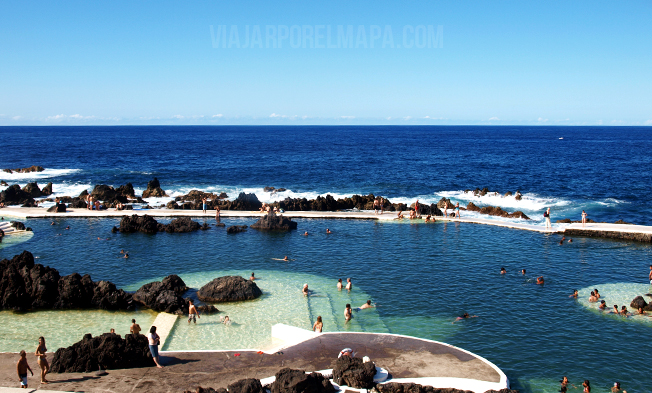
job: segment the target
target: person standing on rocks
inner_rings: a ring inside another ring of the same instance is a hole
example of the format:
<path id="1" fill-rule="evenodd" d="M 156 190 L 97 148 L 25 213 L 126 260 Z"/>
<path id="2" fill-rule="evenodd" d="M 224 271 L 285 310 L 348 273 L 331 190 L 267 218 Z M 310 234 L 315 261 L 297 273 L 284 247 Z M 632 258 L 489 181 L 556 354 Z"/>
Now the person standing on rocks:
<path id="1" fill-rule="evenodd" d="M 419 214 L 419 200 L 417 199 L 415 203 L 415 215 L 418 216 Z"/>
<path id="2" fill-rule="evenodd" d="M 50 382 L 46 380 L 45 376 L 49 371 L 49 364 L 47 360 L 47 356 L 46 354 L 47 350 L 44 337 L 40 336 L 39 339 L 39 344 L 34 354 L 37 356 L 37 362 L 41 369 L 41 384 L 47 384 Z"/>
<path id="3" fill-rule="evenodd" d="M 23 349 L 20 352 L 20 358 L 17 364 L 17 373 L 21 384 L 21 388 L 28 388 L 27 371 L 29 370 L 32 376 L 34 375 L 32 370 L 28 364 L 26 357 L 26 353 Z"/>
<path id="4" fill-rule="evenodd" d="M 156 332 L 156 326 L 152 326 L 148 335 L 147 336 L 149 344 L 149 348 L 153 359 L 158 369 L 163 367 L 159 362 L 158 347 L 160 343 L 160 336 Z"/>
<path id="5" fill-rule="evenodd" d="M 544 211 L 543 217 L 544 215 L 546 229 L 552 229 L 551 225 L 550 216 L 550 210 L 549 206 L 545 212 Z"/>

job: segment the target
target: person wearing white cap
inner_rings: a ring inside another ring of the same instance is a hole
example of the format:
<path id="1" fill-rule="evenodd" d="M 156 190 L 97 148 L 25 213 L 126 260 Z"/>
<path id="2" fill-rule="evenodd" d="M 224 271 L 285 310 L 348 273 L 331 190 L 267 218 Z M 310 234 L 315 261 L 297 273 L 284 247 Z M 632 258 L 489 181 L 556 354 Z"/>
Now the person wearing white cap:
<path id="1" fill-rule="evenodd" d="M 338 358 L 343 357 L 341 356 L 346 356 L 353 357 L 354 355 L 353 350 L 350 348 L 346 348 L 342 350 L 341 350 L 338 356 Z"/>

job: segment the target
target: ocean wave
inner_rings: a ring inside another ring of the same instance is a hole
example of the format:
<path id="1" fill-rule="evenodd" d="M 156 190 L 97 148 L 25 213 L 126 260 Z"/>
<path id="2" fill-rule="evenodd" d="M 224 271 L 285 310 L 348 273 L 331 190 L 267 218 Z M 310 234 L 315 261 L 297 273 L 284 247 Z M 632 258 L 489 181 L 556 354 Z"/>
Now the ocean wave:
<path id="1" fill-rule="evenodd" d="M 440 199 L 442 197 L 450 198 L 452 201 L 467 204 L 472 201 L 477 207 L 490 206 L 498 206 L 504 209 L 515 210 L 520 210 L 526 213 L 531 212 L 537 212 L 542 211 L 548 207 L 555 208 L 566 207 L 572 204 L 572 201 L 560 198 L 548 197 L 543 197 L 533 193 L 528 193 L 522 194 L 521 200 L 517 200 L 514 196 L 505 196 L 500 194 L 496 195 L 489 193 L 483 196 L 477 196 L 470 192 L 465 194 L 464 191 L 445 191 L 434 194 Z"/>
<path id="2" fill-rule="evenodd" d="M 0 180 L 3 180 L 7 182 L 23 182 L 33 180 L 52 178 L 56 177 L 65 176 L 75 173 L 80 172 L 82 169 L 55 169 L 47 168 L 41 172 L 17 173 L 8 173 L 0 170 Z"/>

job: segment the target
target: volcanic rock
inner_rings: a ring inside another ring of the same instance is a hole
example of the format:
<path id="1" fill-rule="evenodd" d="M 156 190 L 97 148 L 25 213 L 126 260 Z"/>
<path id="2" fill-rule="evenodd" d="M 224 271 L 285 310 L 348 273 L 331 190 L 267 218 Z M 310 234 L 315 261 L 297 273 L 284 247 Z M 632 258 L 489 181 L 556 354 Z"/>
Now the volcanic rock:
<path id="1" fill-rule="evenodd" d="M 315 372 L 307 374 L 302 370 L 296 370 L 288 368 L 283 368 L 275 374 L 275 380 L 271 386 L 271 393 L 332 393 L 336 391 L 330 381 L 321 374 Z"/>
<path id="2" fill-rule="evenodd" d="M 42 195 L 47 196 L 51 195 L 53 192 L 53 186 L 51 182 L 49 182 L 41 191 Z"/>
<path id="3" fill-rule="evenodd" d="M 231 384 L 227 388 L 229 393 L 265 393 L 262 386 L 260 380 L 251 378 L 249 379 L 243 379 L 238 381 Z"/>
<path id="4" fill-rule="evenodd" d="M 620 219 L 616 221 L 613 223 L 618 224 L 623 224 L 632 225 L 632 223 L 628 222 L 623 221 L 625 220 Z"/>
<path id="5" fill-rule="evenodd" d="M 344 385 L 355 388 L 362 389 L 369 389 L 374 385 L 373 378 L 376 373 L 375 363 L 369 362 L 364 363 L 361 358 L 345 356 L 341 356 L 337 361 L 333 371 L 333 381 L 339 385 Z"/>
<path id="6" fill-rule="evenodd" d="M 157 178 L 155 177 L 152 181 L 148 182 L 147 188 L 144 192 L 143 190 L 142 198 L 157 197 L 163 197 L 168 196 L 165 192 L 165 191 L 161 189 L 160 184 Z"/>
<path id="7" fill-rule="evenodd" d="M 0 263 L 0 309 L 10 309 L 21 311 L 32 309 L 46 309 L 99 308 L 113 310 L 132 309 L 131 295 L 120 289 L 116 289 L 115 285 L 106 281 L 93 282 L 88 275 L 82 276 L 77 273 L 62 277 L 56 269 L 34 263 L 34 256 L 25 250 L 22 254 L 14 256 L 11 260 L 3 259 Z"/>
<path id="8" fill-rule="evenodd" d="M 91 372 L 100 369 L 118 369 L 150 367 L 155 365 L 150 353 L 146 336 L 140 335 L 127 334 L 123 340 L 119 334 L 106 333 L 99 336 L 93 337 L 89 334 L 84 335 L 82 340 L 66 348 L 59 348 L 54 355 L 50 370 L 55 373 L 74 372 Z"/>
<path id="9" fill-rule="evenodd" d="M 239 276 L 223 276 L 215 279 L 202 287 L 198 292 L 198 297 L 201 301 L 214 303 L 249 300 L 255 299 L 261 296 L 262 292 L 254 282 Z"/>
<path id="10" fill-rule="evenodd" d="M 232 225 L 234 226 L 229 226 L 227 229 L 227 233 L 229 234 L 233 234 L 243 232 L 246 230 L 247 226 L 245 225 L 240 226 L 238 225 Z"/>
<path id="11" fill-rule="evenodd" d="M 135 192 L 132 183 L 126 183 L 128 184 L 119 186 L 116 192 L 120 195 L 125 196 L 123 197 L 135 198 Z"/>
<path id="12" fill-rule="evenodd" d="M 181 217 L 173 220 L 168 224 L 163 226 L 165 232 L 170 233 L 185 233 L 197 231 L 201 228 L 200 224 L 194 221 L 187 217 Z M 158 224 L 160 226 L 164 224 Z M 161 231 L 159 227 L 159 231 Z"/>
<path id="13" fill-rule="evenodd" d="M 11 173 L 23 173 L 40 172 L 44 171 L 44 168 L 40 166 L 32 166 L 30 167 L 25 168 L 9 169 L 3 169 L 4 172 Z"/>
<path id="14" fill-rule="evenodd" d="M 150 216 L 146 215 L 141 216 L 135 215 L 123 217 L 120 223 L 120 233 L 133 233 L 138 231 L 149 234 L 154 234 L 158 232 L 158 224 L 156 220 Z"/>
<path id="15" fill-rule="evenodd" d="M 2 180 L 4 181 L 0 181 L 0 186 L 7 186 L 9 185 L 5 182 L 7 181 Z"/>
<path id="16" fill-rule="evenodd" d="M 44 195 L 38 186 L 39 185 L 35 182 L 31 182 L 26 184 L 27 185 L 21 189 L 28 194 L 33 198 L 37 198 L 42 196 Z"/>
<path id="17" fill-rule="evenodd" d="M 227 201 L 222 205 L 225 210 L 255 211 L 262 207 L 262 204 L 254 193 L 247 194 L 242 191 L 237 198 L 233 201 Z"/>
<path id="18" fill-rule="evenodd" d="M 273 211 L 271 211 L 262 217 L 255 223 L 250 227 L 252 228 L 262 230 L 278 230 L 287 231 L 297 229 L 297 223 L 286 217 L 281 216 L 277 216 Z"/>
<path id="19" fill-rule="evenodd" d="M 35 206 L 34 200 L 32 196 L 27 192 L 22 190 L 18 184 L 10 186 L 0 193 L 0 201 L 6 205 L 22 205 Z"/>
<path id="20" fill-rule="evenodd" d="M 144 285 L 133 294 L 133 300 L 153 310 L 161 312 L 166 312 L 180 315 L 188 312 L 188 302 L 180 296 L 188 290 L 183 280 L 176 275 L 171 275 L 166 277 L 160 282 L 152 282 Z"/>
<path id="21" fill-rule="evenodd" d="M 630 304 L 630 307 L 634 309 L 634 310 L 638 310 L 639 306 L 640 308 L 644 308 L 648 305 L 647 303 L 642 296 L 636 296 L 638 297 L 634 298 Z"/>
<path id="22" fill-rule="evenodd" d="M 17 230 L 25 230 L 26 228 L 24 224 L 24 223 L 17 221 L 11 221 L 9 225 Z"/>

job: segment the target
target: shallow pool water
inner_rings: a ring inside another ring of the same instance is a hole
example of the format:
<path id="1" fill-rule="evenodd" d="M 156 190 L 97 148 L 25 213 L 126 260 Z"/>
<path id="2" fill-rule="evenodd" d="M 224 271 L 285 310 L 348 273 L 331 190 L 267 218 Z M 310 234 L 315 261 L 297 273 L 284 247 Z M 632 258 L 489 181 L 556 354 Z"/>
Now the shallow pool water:
<path id="1" fill-rule="evenodd" d="M 270 233 L 251 230 L 229 236 L 223 227 L 186 234 L 111 234 L 111 227 L 118 224 L 119 219 L 68 219 L 61 217 L 53 227 L 48 220 L 28 220 L 35 236 L 20 246 L 0 250 L 0 257 L 11 257 L 26 248 L 39 257 L 38 262 L 57 268 L 63 274 L 90 273 L 94 280 L 106 279 L 129 291 L 170 274 L 178 274 L 195 289 L 219 275 L 234 273 L 247 277 L 254 271 L 265 294 L 262 299 L 240 304 L 215 305 L 224 312 L 215 317 L 201 318 L 196 327 L 179 318 L 167 349 L 190 348 L 208 342 L 231 348 L 267 340 L 266 327 L 278 321 L 310 329 L 317 313 L 324 317 L 324 330 L 385 331 L 448 342 L 484 357 L 503 369 L 515 388 L 527 392 L 558 392 L 558 380 L 565 374 L 575 383 L 589 378 L 596 392 L 607 391 L 614 381 L 622 381 L 627 391 L 645 391 L 652 380 L 632 377 L 632 372 L 647 362 L 652 349 L 652 341 L 628 339 L 652 334 L 652 325 L 603 316 L 568 297 L 574 289 L 598 287 L 604 296 L 613 296 L 602 283 L 646 283 L 652 249 L 649 244 L 580 238 L 559 246 L 559 236 L 495 227 L 458 223 L 411 223 L 402 225 L 364 220 L 298 220 L 299 231 L 286 233 Z M 378 304 L 378 309 L 358 312 L 350 325 L 342 326 L 344 303 L 360 306 L 368 297 Z M 354 289 L 350 294 L 336 292 L 335 280 L 352 276 Z M 299 293 L 304 282 L 324 297 L 304 298 Z M 251 225 L 254 219 L 223 219 L 226 225 Z M 226 327 L 216 323 L 225 314 L 239 324 Z M 468 312 L 479 317 L 452 324 L 457 316 Z M 536 285 L 533 280 L 543 274 L 546 285 Z M 9 313 L 0 315 L 0 325 L 14 316 Z M 121 259 L 120 249 L 129 250 L 130 259 Z M 98 321 L 97 332 L 109 327 Z M 507 275 L 499 275 L 501 265 L 507 269 Z M 288 262 L 276 260 L 286 255 L 292 260 Z M 330 236 L 323 233 L 327 227 L 334 231 Z M 238 341 L 250 334 L 252 341 Z M 58 230 L 70 224 L 70 231 Z M 518 272 L 527 268 L 526 276 Z"/>
<path id="2" fill-rule="evenodd" d="M 38 336 L 45 336 L 49 351 L 55 352 L 57 348 L 69 346 L 81 340 L 86 333 L 90 333 L 94 336 L 109 332 L 111 328 L 115 329 L 116 334 L 123 335 L 128 334 L 132 318 L 136 320 L 143 330 L 149 328 L 156 317 L 157 313 L 147 310 L 141 310 L 133 312 L 94 310 L 73 310 L 59 311 L 47 310 L 43 311 L 20 313 L 9 311 L 0 311 L 0 319 L 2 326 L 2 334 L 0 334 L 0 351 L 5 352 L 34 351 L 38 343 Z"/>

